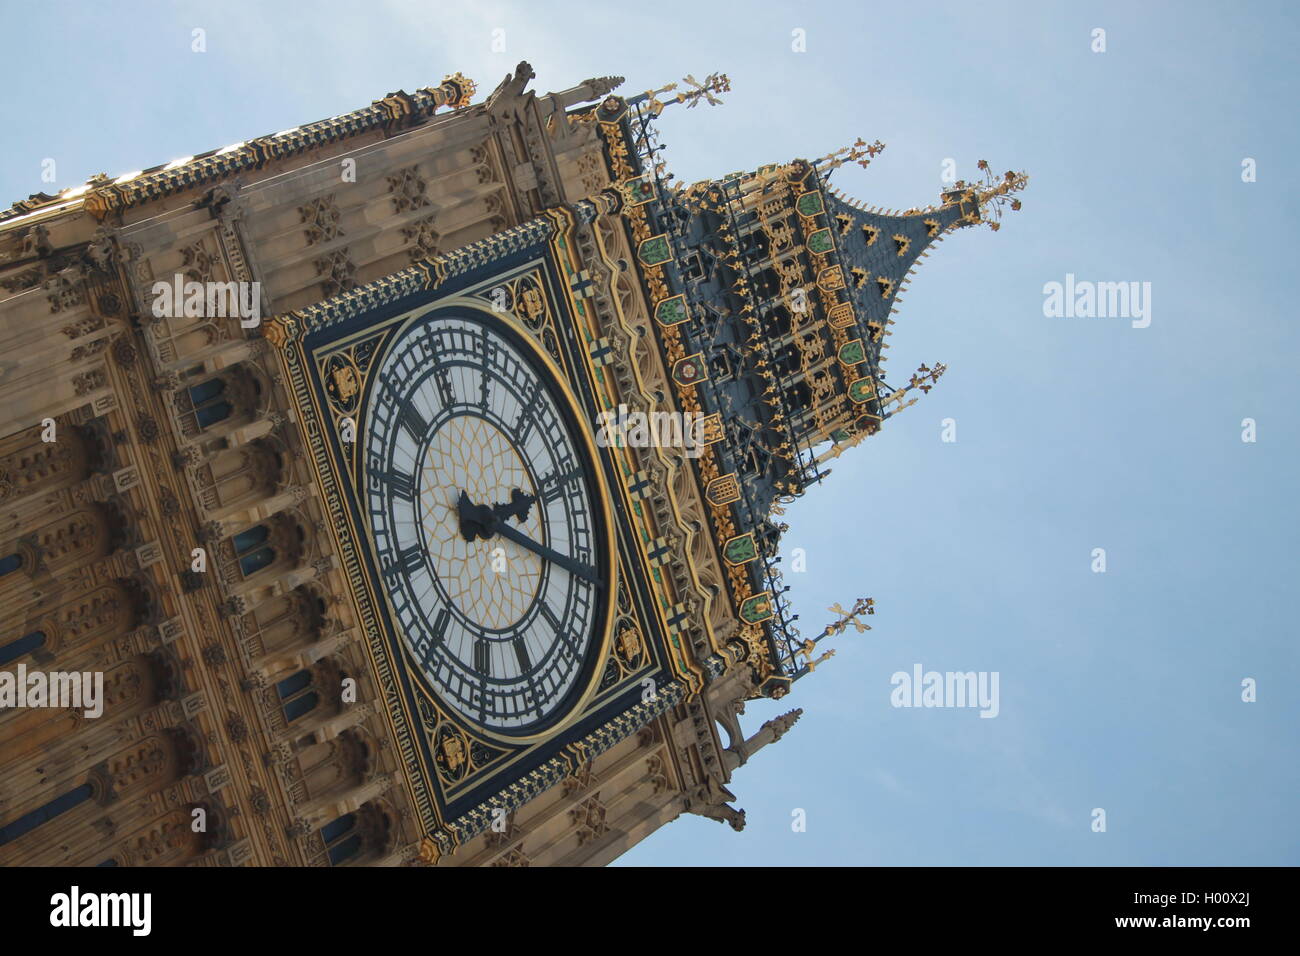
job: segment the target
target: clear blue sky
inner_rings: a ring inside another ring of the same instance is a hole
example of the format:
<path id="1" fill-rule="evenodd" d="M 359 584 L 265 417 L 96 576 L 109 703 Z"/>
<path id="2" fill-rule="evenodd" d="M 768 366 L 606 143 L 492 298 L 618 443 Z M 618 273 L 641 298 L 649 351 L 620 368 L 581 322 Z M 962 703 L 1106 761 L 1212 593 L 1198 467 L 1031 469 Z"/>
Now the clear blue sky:
<path id="1" fill-rule="evenodd" d="M 717 69 L 734 85 L 722 108 L 668 111 L 661 124 L 673 174 L 688 181 L 797 157 L 815 158 L 860 136 L 889 144 L 868 170 L 841 169 L 835 184 L 865 202 L 899 209 L 936 200 L 945 157 L 969 178 L 979 158 L 1032 175 L 1024 206 L 997 232 L 966 230 L 947 239 L 919 270 L 899 309 L 887 368 L 896 381 L 921 362 L 950 366 L 939 387 L 836 465 L 830 480 L 790 511 L 786 548 L 805 548 L 809 572 L 786 577 L 809 634 L 832 602 L 875 597 L 874 631 L 838 639 L 839 654 L 778 705 L 751 705 L 746 728 L 789 706 L 806 711 L 792 733 L 739 771 L 731 786 L 749 817 L 745 832 L 689 816 L 651 836 L 623 864 L 1297 864 L 1300 855 L 1296 625 L 1298 382 L 1296 230 L 1297 70 L 1300 16 L 1290 4 L 600 4 L 319 3 L 223 4 L 8 4 L 7 78 L 0 96 L 0 195 L 6 203 L 40 189 L 41 160 L 57 159 L 60 189 L 101 171 L 113 175 L 339 113 L 460 70 L 488 90 L 522 58 L 535 65 L 537 90 L 562 89 L 590 75 L 626 74 L 625 94 Z M 1001 715 L 890 707 L 890 675 L 920 662 L 926 669 L 1000 672 Z M 1043 286 L 1070 273 L 1087 280 L 1152 282 L 1152 325 L 1135 330 L 1126 319 L 1044 318 Z M 192 28 L 207 30 L 207 53 L 190 52 Z M 1258 680 L 1258 703 L 1239 700 L 1245 677 Z M 1091 832 L 1092 808 L 1107 810 L 1107 833 Z M 1241 442 L 1241 420 L 1257 420 L 1258 442 Z M 1106 548 L 1108 572 L 1092 573 L 1092 549 Z M 1241 182 L 1242 158 L 1257 160 L 1258 181 Z M 940 441 L 942 419 L 956 419 L 957 442 Z M 807 832 L 791 832 L 792 809 L 807 811 Z M 1106 29 L 1107 52 L 1090 51 L 1095 27 Z M 805 29 L 807 52 L 792 52 L 792 30 Z M 493 29 L 504 30 L 505 52 L 492 52 Z"/>

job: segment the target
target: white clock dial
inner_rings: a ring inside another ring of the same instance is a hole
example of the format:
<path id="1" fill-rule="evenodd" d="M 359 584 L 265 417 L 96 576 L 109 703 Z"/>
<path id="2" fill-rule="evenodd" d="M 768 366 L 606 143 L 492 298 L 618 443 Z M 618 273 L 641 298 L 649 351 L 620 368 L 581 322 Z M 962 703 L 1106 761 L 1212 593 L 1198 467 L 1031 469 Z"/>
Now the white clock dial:
<path id="1" fill-rule="evenodd" d="M 562 392 L 528 346 L 497 319 L 468 311 L 414 319 L 387 349 L 375 374 L 362 431 L 369 522 L 384 588 L 409 653 L 430 686 L 447 705 L 472 722 L 505 735 L 531 733 L 555 721 L 580 685 L 598 634 L 603 569 L 607 565 L 594 469 Z M 491 534 L 474 535 L 464 519 L 462 499 L 499 516 Z"/>

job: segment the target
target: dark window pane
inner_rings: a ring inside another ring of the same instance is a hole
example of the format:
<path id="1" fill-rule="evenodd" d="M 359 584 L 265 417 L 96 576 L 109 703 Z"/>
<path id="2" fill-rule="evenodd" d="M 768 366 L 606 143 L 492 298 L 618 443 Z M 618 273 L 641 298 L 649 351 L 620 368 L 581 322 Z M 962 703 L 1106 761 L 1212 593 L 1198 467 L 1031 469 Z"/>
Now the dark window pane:
<path id="1" fill-rule="evenodd" d="M 0 558 L 0 576 L 10 573 L 22 567 L 22 559 L 21 555 L 17 553 L 13 553 Z"/>
<path id="2" fill-rule="evenodd" d="M 313 710 L 319 700 L 314 691 L 301 696 L 285 702 L 283 708 L 286 721 L 291 723 Z"/>
<path id="3" fill-rule="evenodd" d="M 237 555 L 243 555 L 268 539 L 269 532 L 265 525 L 259 525 L 240 533 L 231 540 Z"/>
<path id="4" fill-rule="evenodd" d="M 196 410 L 196 423 L 201 430 L 228 418 L 234 408 L 229 402 L 221 401 L 204 406 Z"/>
<path id="5" fill-rule="evenodd" d="M 90 798 L 92 791 L 90 783 L 81 786 L 61 795 L 43 806 L 36 809 L 0 828 L 0 847 L 17 839 L 57 816 L 71 809 Z"/>
<path id="6" fill-rule="evenodd" d="M 349 813 L 332 821 L 321 829 L 321 834 L 327 846 L 349 832 L 355 824 L 355 813 Z"/>
<path id="7" fill-rule="evenodd" d="M 337 845 L 329 848 L 328 855 L 331 865 L 338 865 L 355 855 L 361 847 L 361 835 L 353 835 Z"/>
<path id="8" fill-rule="evenodd" d="M 283 699 L 309 686 L 310 682 L 310 672 L 304 669 L 278 682 L 276 686 L 279 697 Z"/>
<path id="9" fill-rule="evenodd" d="M 268 566 L 274 561 L 275 551 L 267 546 L 240 559 L 240 565 L 243 575 L 247 577 Z"/>
<path id="10" fill-rule="evenodd" d="M 189 389 L 189 396 L 193 406 L 197 407 L 221 394 L 225 389 L 225 381 L 220 378 L 214 378 L 208 381 Z"/>
<path id="11" fill-rule="evenodd" d="M 35 631 L 0 646 L 0 665 L 7 664 L 43 646 L 45 639 L 45 632 Z"/>

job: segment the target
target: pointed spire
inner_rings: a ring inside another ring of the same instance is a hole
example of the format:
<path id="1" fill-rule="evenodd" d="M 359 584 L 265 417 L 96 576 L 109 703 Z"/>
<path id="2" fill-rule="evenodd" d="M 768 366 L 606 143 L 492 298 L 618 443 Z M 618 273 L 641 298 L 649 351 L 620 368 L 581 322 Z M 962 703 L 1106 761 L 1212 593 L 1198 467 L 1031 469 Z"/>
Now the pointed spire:
<path id="1" fill-rule="evenodd" d="M 745 763 L 757 752 L 769 744 L 777 741 L 789 731 L 803 714 L 802 708 L 797 708 L 765 722 L 754 735 L 737 743 L 735 747 L 727 749 L 723 755 L 728 770 L 734 770 Z"/>
<path id="2" fill-rule="evenodd" d="M 802 708 L 796 708 L 764 723 L 760 729 L 760 733 L 766 730 L 770 730 L 772 734 L 772 742 L 778 740 L 794 726 L 803 714 Z"/>
<path id="3" fill-rule="evenodd" d="M 605 96 L 625 82 L 625 78 L 621 76 L 605 76 L 585 79 L 582 85 L 591 87 L 596 97 Z"/>

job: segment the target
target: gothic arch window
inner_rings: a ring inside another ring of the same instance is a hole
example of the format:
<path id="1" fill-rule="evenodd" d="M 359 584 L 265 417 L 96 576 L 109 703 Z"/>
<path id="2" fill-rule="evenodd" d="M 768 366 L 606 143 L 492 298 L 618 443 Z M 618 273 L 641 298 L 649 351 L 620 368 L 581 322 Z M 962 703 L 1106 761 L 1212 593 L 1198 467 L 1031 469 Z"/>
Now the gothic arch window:
<path id="1" fill-rule="evenodd" d="M 192 404 L 197 407 L 220 396 L 225 391 L 226 383 L 222 378 L 218 377 L 188 389 Z"/>
<path id="2" fill-rule="evenodd" d="M 362 850 L 363 838 L 357 827 L 357 813 L 349 813 L 330 822 L 320 831 L 331 866 L 337 866 L 356 856 Z"/>
<path id="3" fill-rule="evenodd" d="M 254 526 L 221 541 L 219 549 L 220 572 L 223 579 L 231 584 L 251 580 L 270 580 L 285 570 L 302 562 L 309 549 L 309 536 L 301 516 L 291 512 L 275 514 Z"/>
<path id="4" fill-rule="evenodd" d="M 301 774 L 301 778 L 309 800 L 318 799 L 337 790 L 347 778 L 339 741 L 337 739 L 315 742 L 300 751 L 298 755 L 298 763 Z"/>
<path id="5" fill-rule="evenodd" d="M 396 828 L 396 818 L 391 807 L 381 801 L 365 803 L 355 811 L 342 815 L 324 826 L 319 832 L 323 846 L 314 852 L 325 854 L 330 866 L 351 865 L 373 859 L 392 850 Z"/>
<path id="6" fill-rule="evenodd" d="M 374 749 L 367 732 L 351 728 L 331 740 L 315 741 L 299 751 L 298 760 L 302 780 L 309 800 L 318 800 L 330 794 L 337 794 L 364 781 L 374 766 Z"/>
<path id="7" fill-rule="evenodd" d="M 0 577 L 18 570 L 23 566 L 23 559 L 20 553 L 15 552 L 0 558 Z"/>
<path id="8" fill-rule="evenodd" d="M 327 609 L 326 601 L 310 587 L 301 585 L 287 594 L 283 594 L 262 603 L 252 613 L 252 619 L 245 618 L 245 627 L 261 637 L 262 653 L 270 653 L 282 649 L 318 640 L 322 633 Z"/>
<path id="9" fill-rule="evenodd" d="M 40 648 L 45 644 L 46 636 L 44 632 L 37 630 L 4 644 L 0 644 L 0 665 L 6 665 Z"/>
<path id="10" fill-rule="evenodd" d="M 232 542 L 242 575 L 246 578 L 269 566 L 275 560 L 275 551 L 268 542 L 269 530 L 266 525 L 258 525 L 234 536 Z"/>
<path id="11" fill-rule="evenodd" d="M 222 451 L 207 462 L 200 475 L 200 499 L 205 508 L 212 511 L 273 494 L 282 483 L 285 472 L 285 455 L 265 439 L 259 439 L 246 445 Z"/>
<path id="12" fill-rule="evenodd" d="M 319 696 L 314 686 L 311 671 L 304 669 L 279 682 L 275 687 L 286 724 L 292 724 L 314 710 L 319 702 Z"/>
<path id="13" fill-rule="evenodd" d="M 47 822 L 92 798 L 94 789 L 92 784 L 87 783 L 62 794 L 40 807 L 0 827 L 0 847 L 18 839 Z"/>
<path id="14" fill-rule="evenodd" d="M 200 432 L 228 418 L 234 410 L 234 406 L 225 398 L 227 385 L 223 378 L 217 377 L 188 389 L 190 409 L 195 424 Z"/>
<path id="15" fill-rule="evenodd" d="M 176 397 L 176 409 L 182 433 L 189 438 L 195 438 L 220 423 L 246 423 L 253 420 L 261 409 L 265 392 L 259 371 L 249 363 L 240 363 L 222 371 L 221 375 L 206 379 L 179 392 Z"/>

